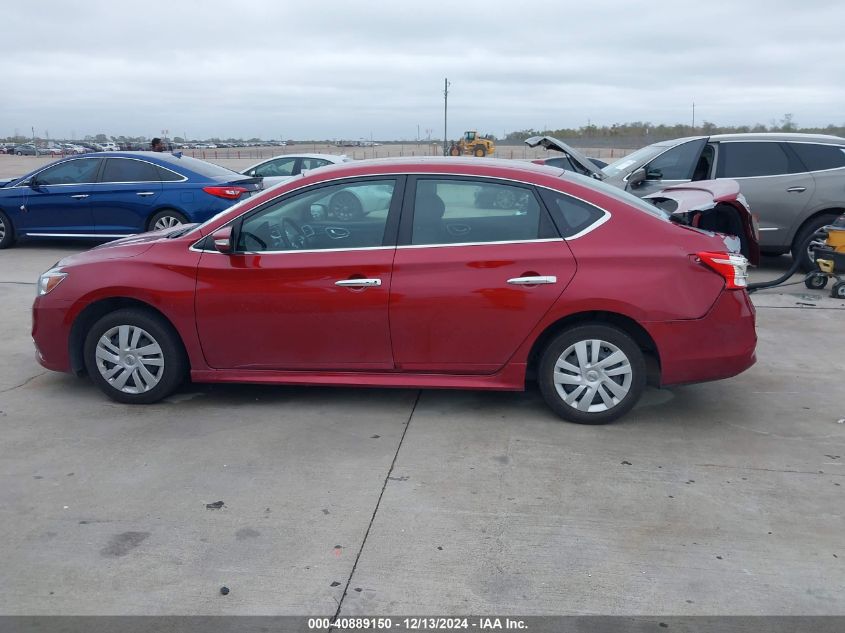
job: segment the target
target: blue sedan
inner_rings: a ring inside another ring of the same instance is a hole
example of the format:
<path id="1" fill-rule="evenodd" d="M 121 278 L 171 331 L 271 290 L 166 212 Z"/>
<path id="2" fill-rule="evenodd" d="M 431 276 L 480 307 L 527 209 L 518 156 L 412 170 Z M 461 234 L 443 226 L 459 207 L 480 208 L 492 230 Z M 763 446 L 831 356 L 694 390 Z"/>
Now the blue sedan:
<path id="1" fill-rule="evenodd" d="M 262 178 L 247 177 L 222 167 L 176 153 L 132 152 L 106 152 L 59 160 L 22 177 L 0 185 L 0 248 L 11 246 L 16 239 L 51 238 L 93 238 L 110 239 L 141 232 L 167 228 L 182 224 L 204 221 L 262 188 Z"/>

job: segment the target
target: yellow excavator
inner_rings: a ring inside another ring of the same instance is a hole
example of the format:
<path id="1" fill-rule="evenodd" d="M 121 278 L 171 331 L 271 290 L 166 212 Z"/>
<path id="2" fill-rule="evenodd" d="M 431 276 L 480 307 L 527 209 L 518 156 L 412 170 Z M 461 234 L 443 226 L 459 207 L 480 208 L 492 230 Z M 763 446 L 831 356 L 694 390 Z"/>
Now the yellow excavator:
<path id="1" fill-rule="evenodd" d="M 474 130 L 465 132 L 462 138 L 452 144 L 449 149 L 449 155 L 453 156 L 470 155 L 478 157 L 484 157 L 494 153 L 495 149 L 495 145 L 493 141 L 480 135 Z"/>

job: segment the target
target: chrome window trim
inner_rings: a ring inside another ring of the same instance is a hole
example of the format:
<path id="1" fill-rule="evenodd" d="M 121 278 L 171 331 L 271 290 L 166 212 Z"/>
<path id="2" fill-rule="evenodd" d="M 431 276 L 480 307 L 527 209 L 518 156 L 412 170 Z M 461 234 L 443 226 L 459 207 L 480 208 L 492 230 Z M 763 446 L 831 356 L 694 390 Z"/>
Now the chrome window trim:
<path id="1" fill-rule="evenodd" d="M 66 237 L 71 238 L 75 237 L 94 238 L 119 238 L 135 235 L 131 233 L 117 234 L 103 234 L 81 233 L 58 233 L 36 232 L 27 232 L 23 234 L 27 236 L 52 237 Z"/>
<path id="2" fill-rule="evenodd" d="M 272 197 L 260 203 L 262 205 L 269 204 L 284 196 L 293 194 L 301 189 L 314 185 L 323 185 L 349 179 L 374 178 L 385 178 L 407 176 L 418 176 L 433 177 L 448 176 L 474 178 L 480 178 L 515 183 L 523 186 L 543 188 L 570 196 L 588 204 L 594 206 L 608 215 L 608 220 L 611 215 L 609 211 L 575 195 L 557 190 L 550 187 L 520 180 L 498 176 L 481 176 L 469 174 L 450 172 L 428 172 L 406 171 L 404 172 L 381 172 L 363 175 L 341 176 L 314 183 L 308 183 Z M 198 252 L 213 252 L 195 248 L 196 244 L 206 238 L 208 234 L 224 227 L 238 220 L 245 214 L 250 212 L 255 208 L 251 208 L 235 216 L 192 243 L 189 249 Z M 545 238 L 552 240 L 561 240 L 574 239 L 590 231 L 585 230 L 576 235 L 569 238 Z M 185 234 L 187 236 L 196 231 L 206 223 L 201 223 Z M 497 243 L 495 242 L 472 242 L 463 245 L 475 245 Z M 353 249 L 338 249 L 341 250 L 360 250 L 364 248 L 395 248 L 391 247 L 361 247 Z M 520 241 L 507 241 L 501 243 L 516 243 L 525 242 L 525 239 Z M 256 193 L 255 195 L 260 195 L 268 189 Z M 321 249 L 317 252 L 324 252 L 330 249 Z M 429 245 L 406 245 L 416 247 Z M 542 239 L 526 241 L 547 241 Z M 598 221 L 591 226 L 598 226 Z M 455 244 L 448 244 L 442 246 L 452 246 Z M 285 183 L 279 183 L 279 187 Z"/>
<path id="3" fill-rule="evenodd" d="M 435 248 L 458 247 L 478 246 L 501 245 L 521 244 L 530 243 L 563 242 L 566 239 L 558 237 L 559 238 L 542 238 L 523 240 L 507 240 L 497 241 L 475 242 L 450 243 L 438 244 L 401 245 L 395 248 L 405 250 L 408 249 L 424 249 Z"/>
<path id="4" fill-rule="evenodd" d="M 227 256 L 242 255 L 258 255 L 260 256 L 274 254 L 281 254 L 285 255 L 289 254 L 312 253 L 340 252 L 369 250 L 396 250 L 396 246 L 355 247 L 322 249 L 295 249 L 279 251 L 248 251 L 229 253 L 222 253 L 214 249 L 205 249 L 197 248 L 196 245 L 207 238 L 202 238 L 190 246 L 189 250 L 201 253 L 214 253 Z"/>

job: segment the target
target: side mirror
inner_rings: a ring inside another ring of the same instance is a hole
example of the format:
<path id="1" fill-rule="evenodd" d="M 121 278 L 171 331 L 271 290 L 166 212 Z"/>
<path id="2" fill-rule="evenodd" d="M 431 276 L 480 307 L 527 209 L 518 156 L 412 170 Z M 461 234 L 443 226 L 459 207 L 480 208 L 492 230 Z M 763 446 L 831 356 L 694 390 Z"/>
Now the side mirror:
<path id="1" fill-rule="evenodd" d="M 221 253 L 226 254 L 230 254 L 234 251 L 234 246 L 232 243 L 232 235 L 233 231 L 231 226 L 227 226 L 212 233 L 212 239 L 216 250 Z"/>
<path id="2" fill-rule="evenodd" d="M 632 172 L 627 179 L 627 184 L 629 188 L 635 188 L 639 186 L 642 182 L 646 180 L 646 172 L 645 168 L 641 167 Z"/>
<path id="3" fill-rule="evenodd" d="M 312 220 L 322 220 L 326 218 L 328 214 L 328 209 L 326 205 L 320 204 L 312 204 L 310 207 L 310 215 Z"/>

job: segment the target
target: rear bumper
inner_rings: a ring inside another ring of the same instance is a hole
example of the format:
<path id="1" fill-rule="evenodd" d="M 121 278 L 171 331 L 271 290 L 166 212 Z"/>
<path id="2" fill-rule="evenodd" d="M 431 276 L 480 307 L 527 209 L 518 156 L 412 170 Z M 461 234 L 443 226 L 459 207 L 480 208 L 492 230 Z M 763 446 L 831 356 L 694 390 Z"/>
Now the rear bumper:
<path id="1" fill-rule="evenodd" d="M 700 319 L 642 323 L 657 345 L 661 366 L 661 386 L 716 380 L 734 376 L 746 370 L 756 362 L 756 345 L 755 310 L 746 291 L 724 290 L 706 316 Z"/>

